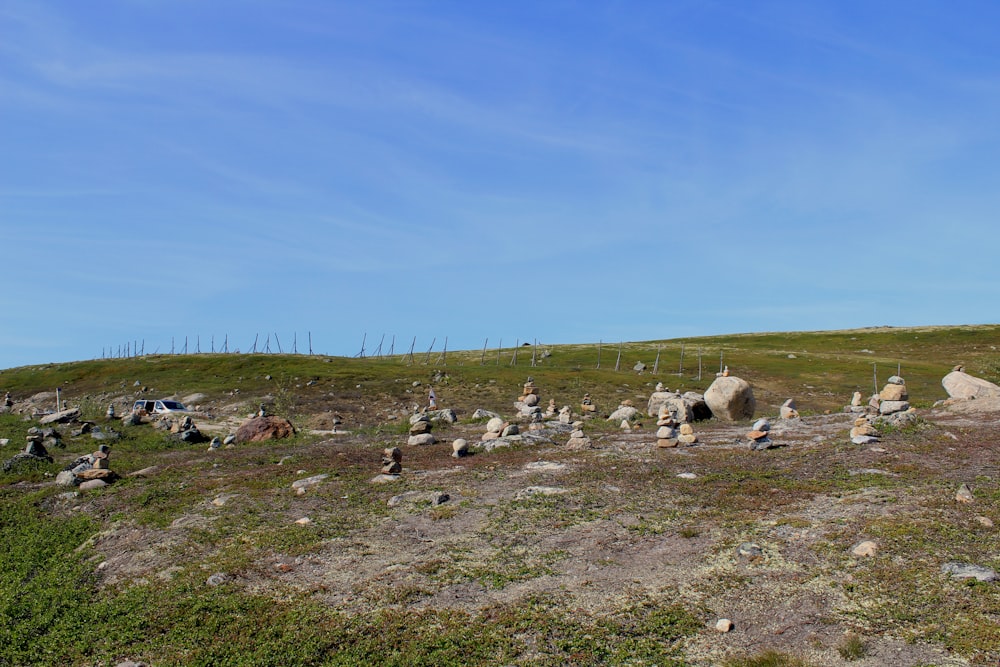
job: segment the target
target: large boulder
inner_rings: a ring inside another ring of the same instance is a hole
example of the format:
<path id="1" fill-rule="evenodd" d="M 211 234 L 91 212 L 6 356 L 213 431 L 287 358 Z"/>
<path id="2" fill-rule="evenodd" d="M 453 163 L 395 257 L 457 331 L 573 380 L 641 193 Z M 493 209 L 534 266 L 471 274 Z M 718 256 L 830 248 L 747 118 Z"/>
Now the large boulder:
<path id="1" fill-rule="evenodd" d="M 652 417 L 657 417 L 662 406 L 666 404 L 669 400 L 681 397 L 678 393 L 666 391 L 656 391 L 651 394 L 647 404 L 647 416 Z"/>
<path id="2" fill-rule="evenodd" d="M 40 418 L 39 423 L 43 425 L 54 423 L 67 423 L 73 421 L 79 417 L 80 413 L 79 408 L 73 408 L 53 413 Z"/>
<path id="3" fill-rule="evenodd" d="M 965 399 L 1000 398 L 1000 386 L 968 374 L 962 371 L 951 371 L 942 380 L 942 386 L 951 398 Z"/>
<path id="4" fill-rule="evenodd" d="M 295 430 L 291 422 L 284 418 L 275 416 L 253 417 L 239 427 L 235 435 L 235 442 L 239 443 L 248 442 L 255 442 L 288 437 L 294 434 Z"/>
<path id="5" fill-rule="evenodd" d="M 623 420 L 632 420 L 639 412 L 634 406 L 622 405 L 610 414 L 607 421 L 620 422 Z"/>
<path id="6" fill-rule="evenodd" d="M 706 404 L 716 418 L 726 421 L 733 421 L 752 418 L 755 410 L 755 401 L 752 389 L 748 382 L 734 376 L 721 376 L 716 378 L 706 391 L 704 397 Z"/>

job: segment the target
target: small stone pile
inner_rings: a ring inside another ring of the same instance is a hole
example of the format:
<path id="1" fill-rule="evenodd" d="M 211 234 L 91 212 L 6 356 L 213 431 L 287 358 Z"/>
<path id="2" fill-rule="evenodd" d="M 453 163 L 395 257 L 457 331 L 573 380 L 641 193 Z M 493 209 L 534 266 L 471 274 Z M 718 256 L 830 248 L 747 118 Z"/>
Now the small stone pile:
<path id="1" fill-rule="evenodd" d="M 596 406 L 593 402 L 589 393 L 586 393 L 581 401 L 581 412 L 585 413 L 592 413 L 596 412 Z"/>
<path id="2" fill-rule="evenodd" d="M 779 415 L 781 419 L 795 419 L 799 418 L 799 413 L 794 399 L 789 398 L 780 406 Z"/>
<path id="3" fill-rule="evenodd" d="M 693 428 L 690 423 L 682 423 L 679 428 L 678 444 L 691 445 L 698 443 L 698 438 L 694 433 Z"/>
<path id="4" fill-rule="evenodd" d="M 865 445 L 874 444 L 879 441 L 879 432 L 870 421 L 869 417 L 861 416 L 855 419 L 854 424 L 850 432 L 851 442 L 857 445 Z"/>
<path id="5" fill-rule="evenodd" d="M 657 421 L 657 447 L 662 448 L 669 448 L 676 447 L 679 441 L 678 437 L 677 422 L 665 404 L 660 409 Z"/>
<path id="6" fill-rule="evenodd" d="M 104 487 L 114 482 L 118 477 L 116 473 L 111 470 L 109 465 L 110 445 L 100 445 L 98 450 L 89 455 L 81 456 L 67 466 L 56 477 L 56 484 L 64 486 L 77 486 L 82 490 L 90 490 Z"/>
<path id="7" fill-rule="evenodd" d="M 43 439 L 40 434 L 34 434 L 29 431 L 26 448 L 21 452 L 15 455 L 3 463 L 0 469 L 4 472 L 17 472 L 23 469 L 29 469 L 39 464 L 48 464 L 53 462 L 53 458 L 49 454 L 43 442 Z M 36 427 L 32 431 L 39 431 Z"/>
<path id="8" fill-rule="evenodd" d="M 407 443 L 409 446 L 430 445 L 437 442 L 433 434 L 431 433 L 433 426 L 431 421 L 427 414 L 423 413 L 417 413 L 410 417 L 409 437 Z"/>
<path id="9" fill-rule="evenodd" d="M 168 417 L 161 420 L 160 424 L 161 428 L 166 428 L 178 440 L 182 442 L 193 443 L 200 443 L 209 439 L 201 433 L 189 415 L 185 415 L 181 420 L 176 421 Z"/>
<path id="10" fill-rule="evenodd" d="M 752 425 L 751 431 L 745 435 L 749 441 L 750 450 L 761 450 L 770 448 L 774 446 L 773 442 L 770 438 L 770 430 L 771 426 L 769 422 L 766 418 L 760 418 Z"/>
<path id="11" fill-rule="evenodd" d="M 500 438 L 503 431 L 508 424 L 500 417 L 493 417 L 486 423 L 486 431 L 482 437 L 482 441 L 494 440 Z"/>
<path id="12" fill-rule="evenodd" d="M 586 436 L 583 430 L 583 421 L 578 421 L 573 423 L 573 430 L 570 435 L 570 438 L 566 445 L 567 449 L 576 450 L 590 449 L 592 445 L 590 438 Z"/>
<path id="13" fill-rule="evenodd" d="M 844 412 L 856 414 L 865 414 L 869 412 L 869 406 L 864 405 L 862 393 L 859 391 L 855 391 L 852 396 L 852 399 L 850 405 L 844 407 Z"/>
<path id="14" fill-rule="evenodd" d="M 385 448 L 383 454 L 381 461 L 382 465 L 381 474 L 386 475 L 399 475 L 402 470 L 401 462 L 402 458 L 402 451 L 397 447 Z"/>
<path id="15" fill-rule="evenodd" d="M 555 399 L 550 399 L 546 410 L 543 414 L 543 418 L 550 419 L 555 417 L 557 413 Z"/>

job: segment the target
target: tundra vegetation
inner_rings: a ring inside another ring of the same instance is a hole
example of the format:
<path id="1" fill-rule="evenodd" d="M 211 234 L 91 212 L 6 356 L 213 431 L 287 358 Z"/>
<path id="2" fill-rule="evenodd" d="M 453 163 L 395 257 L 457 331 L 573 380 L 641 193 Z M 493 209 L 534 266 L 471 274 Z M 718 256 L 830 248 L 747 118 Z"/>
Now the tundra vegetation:
<path id="1" fill-rule="evenodd" d="M 121 434 L 111 445 L 111 466 L 122 478 L 106 488 L 83 492 L 53 484 L 56 473 L 97 446 L 91 436 L 57 424 L 65 449 L 49 448 L 54 461 L 0 474 L 0 665 L 115 665 L 127 659 L 163 665 L 990 665 L 1000 661 L 1000 582 L 948 576 L 941 567 L 956 562 L 1000 570 L 1000 413 L 964 413 L 933 405 L 946 396 L 939 381 L 957 363 L 984 380 L 1000 381 L 1000 326 L 967 326 L 744 335 L 624 344 L 616 372 L 617 345 L 605 345 L 598 370 L 596 345 L 546 345 L 547 355 L 495 350 L 359 359 L 298 355 L 205 354 L 85 361 L 1 370 L 0 388 L 19 402 L 54 389 L 88 421 Z M 780 428 L 775 448 L 754 452 L 739 440 L 752 423 L 696 422 L 697 446 L 658 450 L 654 416 L 629 433 L 602 418 L 627 399 L 642 409 L 658 381 L 674 390 L 703 392 L 718 371 L 719 358 L 754 388 L 758 414 L 776 423 L 781 402 L 794 397 L 802 418 Z M 300 429 L 293 438 L 207 450 L 205 444 L 181 443 L 149 424 L 127 425 L 104 418 L 109 402 L 120 412 L 137 398 L 197 395 L 197 426 L 223 435 L 262 405 Z M 482 450 L 477 446 L 485 421 L 471 418 L 478 407 L 517 422 L 512 405 L 530 374 L 542 399 L 575 408 L 588 392 L 599 411 L 583 422 L 593 448 L 570 451 L 559 432 L 545 442 Z M 841 411 L 856 390 L 868 396 L 899 369 L 920 419 L 904 428 L 884 427 L 877 447 L 850 444 L 851 417 Z M 425 403 L 432 385 L 440 407 L 454 409 L 459 421 L 433 425 L 438 444 L 406 447 L 409 413 Z M 0 459 L 20 451 L 37 416 L 0 413 Z M 403 449 L 403 471 L 396 482 L 373 484 L 384 448 Z M 453 459 L 450 442 L 466 437 L 473 454 Z M 292 483 L 316 475 L 326 476 L 298 494 Z M 971 488 L 972 502 L 955 501 L 961 483 Z M 867 556 L 852 552 L 862 540 L 875 544 Z M 715 628 L 723 617 L 734 622 L 728 633 Z"/>

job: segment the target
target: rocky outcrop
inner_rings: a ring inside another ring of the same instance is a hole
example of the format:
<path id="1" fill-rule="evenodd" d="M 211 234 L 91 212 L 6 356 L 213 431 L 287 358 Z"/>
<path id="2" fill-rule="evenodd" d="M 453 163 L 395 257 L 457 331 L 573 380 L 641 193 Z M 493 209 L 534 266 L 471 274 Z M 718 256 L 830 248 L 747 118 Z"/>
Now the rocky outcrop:
<path id="1" fill-rule="evenodd" d="M 275 439 L 280 439 L 292 436 L 295 432 L 294 426 L 285 418 L 274 416 L 253 417 L 240 426 L 235 435 L 235 443 L 258 442 Z"/>

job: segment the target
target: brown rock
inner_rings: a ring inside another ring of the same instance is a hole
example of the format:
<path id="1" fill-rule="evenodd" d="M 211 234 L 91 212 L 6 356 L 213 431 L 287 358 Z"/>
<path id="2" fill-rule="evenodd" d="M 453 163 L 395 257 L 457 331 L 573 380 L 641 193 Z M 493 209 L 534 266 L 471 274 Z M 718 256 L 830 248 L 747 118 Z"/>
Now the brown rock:
<path id="1" fill-rule="evenodd" d="M 879 395 L 882 400 L 895 401 L 904 401 L 908 400 L 908 393 L 905 385 L 893 384 L 887 384 L 880 393 Z"/>
<path id="2" fill-rule="evenodd" d="M 257 442 L 288 437 L 294 434 L 295 430 L 290 421 L 281 417 L 274 416 L 253 417 L 239 427 L 235 435 L 235 442 L 239 443 L 248 442 Z"/>

